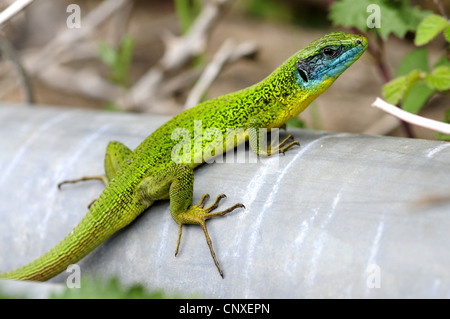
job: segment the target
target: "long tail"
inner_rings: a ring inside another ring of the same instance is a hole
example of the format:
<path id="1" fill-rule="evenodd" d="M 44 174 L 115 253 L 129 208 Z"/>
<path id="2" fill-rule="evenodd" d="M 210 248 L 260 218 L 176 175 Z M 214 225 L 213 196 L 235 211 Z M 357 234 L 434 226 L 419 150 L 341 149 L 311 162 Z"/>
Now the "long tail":
<path id="1" fill-rule="evenodd" d="M 106 188 L 99 198 L 94 204 L 86 215 L 80 222 L 65 238 L 49 251 L 28 264 L 14 270 L 0 274 L 0 279 L 30 280 L 39 281 L 45 281 L 66 270 L 69 265 L 77 262 L 93 250 L 118 230 L 125 226 L 123 220 L 118 220 L 120 215 L 120 209 L 116 203 L 105 201 L 111 194 L 110 188 Z"/>

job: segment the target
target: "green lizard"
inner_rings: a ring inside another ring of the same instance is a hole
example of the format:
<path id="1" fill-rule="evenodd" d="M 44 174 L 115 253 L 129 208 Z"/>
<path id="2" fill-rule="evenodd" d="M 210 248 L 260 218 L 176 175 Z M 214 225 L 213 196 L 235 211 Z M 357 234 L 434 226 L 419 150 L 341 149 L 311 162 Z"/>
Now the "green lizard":
<path id="1" fill-rule="evenodd" d="M 220 212 L 214 212 L 224 195 L 219 195 L 211 206 L 204 208 L 208 194 L 203 195 L 199 204 L 193 206 L 193 169 L 214 156 L 246 141 L 257 155 L 268 156 L 284 152 L 298 143 L 290 140 L 291 136 L 264 149 L 259 147 L 260 140 L 259 129 L 279 128 L 289 119 L 298 115 L 318 96 L 322 93 L 353 63 L 362 55 L 367 46 L 367 40 L 364 36 L 333 32 L 313 42 L 290 58 L 265 79 L 251 87 L 204 102 L 174 117 L 148 136 L 133 152 L 119 142 L 112 142 L 108 145 L 105 160 L 105 188 L 97 200 L 91 205 L 87 214 L 80 222 L 60 243 L 43 255 L 30 263 L 15 270 L 0 274 L 0 278 L 45 281 L 55 276 L 84 257 L 117 231 L 127 225 L 156 201 L 169 199 L 171 216 L 180 227 L 175 255 L 178 251 L 183 224 L 196 224 L 202 227 L 214 262 L 223 278 L 223 274 L 216 257 L 205 223 L 209 219 L 224 215 L 244 205 L 239 203 Z M 181 162 L 176 160 L 174 148 L 179 142 L 172 135 L 177 128 L 187 130 L 193 137 L 195 132 L 205 133 L 208 128 L 214 128 L 223 134 L 216 135 L 216 147 L 210 153 L 204 151 L 209 141 L 192 139 L 189 143 L 193 151 Z M 241 129 L 235 138 L 226 133 L 229 128 Z"/>

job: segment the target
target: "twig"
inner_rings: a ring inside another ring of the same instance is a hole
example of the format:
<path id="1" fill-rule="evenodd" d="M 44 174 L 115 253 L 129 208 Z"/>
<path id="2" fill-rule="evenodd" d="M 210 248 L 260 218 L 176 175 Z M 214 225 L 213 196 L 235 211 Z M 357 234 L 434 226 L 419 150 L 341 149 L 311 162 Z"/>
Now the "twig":
<path id="1" fill-rule="evenodd" d="M 405 111 L 393 105 L 386 102 L 379 98 L 378 97 L 372 105 L 374 107 L 376 107 L 404 121 L 412 124 L 445 134 L 450 134 L 450 124 L 445 123 L 425 118 Z"/>
<path id="2" fill-rule="evenodd" d="M 180 72 L 180 73 L 170 79 L 168 79 L 162 83 L 161 87 L 158 93 L 163 98 L 178 92 L 182 90 L 187 88 L 192 87 L 192 85 L 198 78 L 202 73 L 200 69 L 192 68 L 185 71 Z"/>
<path id="3" fill-rule="evenodd" d="M 182 66 L 189 60 L 202 53 L 206 50 L 206 43 L 210 33 L 219 20 L 218 17 L 224 12 L 223 7 L 227 4 L 228 0 L 209 0 L 205 2 L 202 10 L 187 33 L 180 37 L 176 37 L 166 32 L 164 40 L 166 45 L 166 49 L 163 56 L 157 65 L 151 69 L 145 74 L 119 99 L 118 103 L 124 110 L 136 109 L 140 111 L 149 110 L 154 105 L 160 102 L 158 95 L 159 88 L 164 77 L 169 72 L 177 69 Z"/>
<path id="4" fill-rule="evenodd" d="M 204 52 L 209 34 L 212 28 L 216 24 L 223 7 L 228 1 L 226 0 L 210 0 L 205 2 L 204 7 L 185 36 L 175 37 L 166 32 L 165 40 L 167 49 L 160 63 L 167 69 L 176 68 L 184 64 L 187 60 Z"/>
<path id="5" fill-rule="evenodd" d="M 48 85 L 66 92 L 83 95 L 93 99 L 106 100 L 113 100 L 119 97 L 125 91 L 122 88 L 104 79 L 88 69 L 75 70 L 70 68 L 58 65 L 49 65 L 45 71 L 40 74 L 39 78 L 44 81 Z"/>
<path id="6" fill-rule="evenodd" d="M 23 63 L 29 75 L 38 77 L 50 86 L 66 91 L 74 93 L 79 93 L 94 98 L 105 100 L 116 98 L 123 94 L 123 90 L 111 83 L 109 83 L 93 72 L 83 71 L 73 71 L 72 75 L 69 68 L 59 65 L 67 60 L 67 53 L 72 51 L 74 47 L 82 47 L 81 39 L 82 40 L 92 36 L 92 31 L 118 10 L 130 2 L 129 0 L 108 0 L 100 3 L 97 7 L 87 14 L 83 20 L 83 27 L 75 32 L 70 29 L 65 29 L 59 32 L 57 36 L 41 50 L 38 52 L 33 52 L 24 56 Z"/>
<path id="7" fill-rule="evenodd" d="M 14 16 L 34 1 L 35 0 L 17 0 L 0 13 L 0 26 L 11 19 Z"/>
<path id="8" fill-rule="evenodd" d="M 64 29 L 58 33 L 56 37 L 42 49 L 24 55 L 23 59 L 25 67 L 30 75 L 36 76 L 52 87 L 69 92 L 81 94 L 92 98 L 104 100 L 115 100 L 125 110 L 154 110 L 156 106 L 167 105 L 172 99 L 173 91 L 167 92 L 178 87 L 191 86 L 199 72 L 198 70 L 191 70 L 182 77 L 187 81 L 179 81 L 180 74 L 173 72 L 179 69 L 193 58 L 205 52 L 211 31 L 225 12 L 224 8 L 230 0 L 206 0 L 200 13 L 187 33 L 181 36 L 166 35 L 164 40 L 166 48 L 163 56 L 157 64 L 146 73 L 127 91 L 105 80 L 93 72 L 86 70 L 73 70 L 63 65 L 74 58 L 74 56 L 88 56 L 96 50 L 88 40 L 92 38 L 96 28 L 113 14 L 128 5 L 127 9 L 131 8 L 131 0 L 105 0 L 94 9 L 83 17 L 83 27 L 75 31 L 70 29 Z M 237 46 L 227 54 L 221 63 L 219 70 L 226 64 L 254 52 L 255 48 L 252 44 L 245 43 Z M 210 85 L 205 82 L 201 90 L 205 90 Z M 169 74 L 177 74 L 171 79 L 165 79 Z M 210 82 L 218 75 L 208 75 Z M 15 3 L 23 2 L 19 0 Z"/>
<path id="9" fill-rule="evenodd" d="M 83 19 L 83 27 L 79 29 L 75 32 L 70 29 L 65 29 L 57 34 L 53 41 L 47 44 L 39 53 L 32 56 L 29 56 L 23 61 L 30 73 L 37 74 L 41 71 L 45 71 L 46 67 L 50 64 L 55 64 L 59 56 L 67 50 L 71 50 L 75 43 L 89 36 L 92 36 L 92 31 L 102 23 L 115 12 L 120 9 L 130 1 L 128 0 L 108 0 L 102 2 Z"/>
<path id="10" fill-rule="evenodd" d="M 385 83 L 389 82 L 392 78 L 390 74 L 388 66 L 384 57 L 384 43 L 380 36 L 375 35 L 375 37 L 374 41 L 369 41 L 368 49 L 367 49 L 369 54 L 371 54 L 375 61 L 376 66 L 381 77 L 383 82 Z M 374 42 L 378 43 L 376 44 L 378 45 L 373 45 Z M 356 29 L 354 33 L 357 33 Z"/>
<path id="11" fill-rule="evenodd" d="M 434 2 L 442 16 L 447 19 L 448 19 L 448 17 L 446 13 L 445 9 L 442 4 L 439 0 L 434 0 Z"/>
<path id="12" fill-rule="evenodd" d="M 121 40 L 123 36 L 127 31 L 127 27 L 134 5 L 134 1 L 129 1 L 119 10 L 118 10 L 111 23 L 112 25 L 111 31 L 112 37 L 112 42 L 118 44 Z"/>
<path id="13" fill-rule="evenodd" d="M 215 80 L 225 64 L 232 62 L 242 57 L 254 54 L 256 50 L 256 46 L 252 43 L 243 43 L 237 46 L 231 39 L 227 39 L 222 45 L 211 62 L 205 69 L 201 76 L 194 87 L 189 94 L 184 107 L 186 109 L 190 108 L 198 104 L 200 100 L 212 83 Z"/>
<path id="14" fill-rule="evenodd" d="M 7 57 L 11 60 L 17 70 L 21 80 L 23 92 L 24 92 L 25 102 L 31 105 L 34 101 L 32 87 L 30 83 L 29 78 L 17 54 L 12 46 L 8 40 L 0 34 L 0 51 Z"/>
<path id="15" fill-rule="evenodd" d="M 374 58 L 376 66 L 380 75 L 384 84 L 388 82 L 392 79 L 386 60 L 384 56 L 384 42 L 380 36 L 375 34 L 375 38 L 373 42 L 369 40 L 368 53 Z M 403 121 L 399 121 L 396 126 L 401 125 L 406 136 L 411 138 L 414 137 L 409 124 Z M 369 128 L 370 132 L 374 128 L 384 126 L 387 122 L 382 118 L 382 123 L 373 125 L 373 127 Z M 375 47 L 373 44 L 375 41 L 377 44 Z M 358 31 L 354 28 L 355 34 Z"/>

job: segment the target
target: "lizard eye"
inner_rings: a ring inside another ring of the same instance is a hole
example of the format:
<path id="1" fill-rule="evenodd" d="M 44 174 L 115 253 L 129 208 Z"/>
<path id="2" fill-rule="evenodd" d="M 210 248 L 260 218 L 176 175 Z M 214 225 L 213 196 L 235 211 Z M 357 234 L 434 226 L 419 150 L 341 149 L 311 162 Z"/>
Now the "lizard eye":
<path id="1" fill-rule="evenodd" d="M 330 47 L 327 47 L 323 49 L 323 54 L 327 57 L 333 57 L 335 54 L 337 50 L 334 49 Z"/>

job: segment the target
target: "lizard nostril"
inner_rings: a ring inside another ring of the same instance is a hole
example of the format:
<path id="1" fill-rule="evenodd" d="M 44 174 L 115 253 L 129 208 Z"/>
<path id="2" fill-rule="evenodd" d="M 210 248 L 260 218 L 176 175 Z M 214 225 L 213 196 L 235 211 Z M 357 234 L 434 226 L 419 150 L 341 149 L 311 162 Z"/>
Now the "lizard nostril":
<path id="1" fill-rule="evenodd" d="M 363 40 L 359 39 L 356 41 L 357 45 L 362 45 L 362 41 Z"/>

